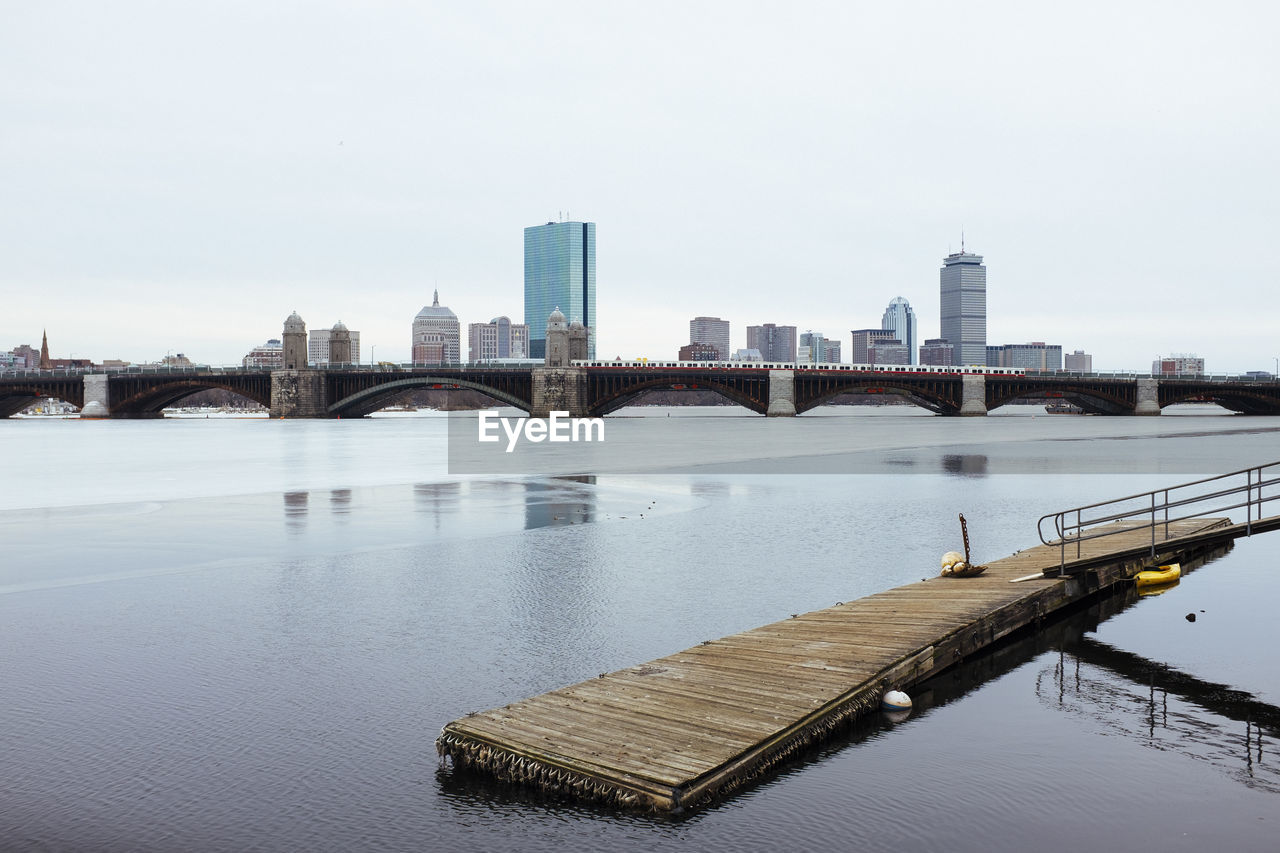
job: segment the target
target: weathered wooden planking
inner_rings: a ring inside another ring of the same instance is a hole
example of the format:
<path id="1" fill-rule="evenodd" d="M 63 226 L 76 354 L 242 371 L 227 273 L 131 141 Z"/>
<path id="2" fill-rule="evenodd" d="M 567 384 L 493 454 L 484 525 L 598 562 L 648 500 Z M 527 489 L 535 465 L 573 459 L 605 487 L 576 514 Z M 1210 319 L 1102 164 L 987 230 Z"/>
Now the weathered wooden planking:
<path id="1" fill-rule="evenodd" d="M 1057 546 L 1036 546 L 989 564 L 986 573 L 972 578 L 932 578 L 710 641 L 666 657 L 448 723 L 436 745 L 458 765 L 479 767 L 503 779 L 534 784 L 591 799 L 659 810 L 679 809 L 748 782 L 802 746 L 820 738 L 854 715 L 875 708 L 884 689 L 908 687 L 952 665 L 956 660 L 1096 590 L 1131 575 L 1141 562 L 1132 556 L 1150 546 L 1150 531 L 1144 529 L 1081 543 L 1079 561 L 1070 542 L 1067 565 L 1088 565 L 1091 576 L 1054 578 L 1062 556 Z M 1159 549 L 1166 559 L 1216 535 L 1220 539 L 1229 522 L 1222 518 L 1170 523 L 1167 542 Z M 1015 584 L 1009 581 L 1039 572 L 1042 577 Z"/>

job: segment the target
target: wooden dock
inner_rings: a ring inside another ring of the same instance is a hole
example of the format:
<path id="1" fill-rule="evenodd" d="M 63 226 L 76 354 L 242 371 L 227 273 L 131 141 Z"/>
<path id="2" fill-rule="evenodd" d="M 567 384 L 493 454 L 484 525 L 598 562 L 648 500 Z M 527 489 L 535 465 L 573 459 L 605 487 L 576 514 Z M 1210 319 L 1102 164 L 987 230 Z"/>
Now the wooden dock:
<path id="1" fill-rule="evenodd" d="M 673 812 L 695 807 L 762 777 L 779 763 L 862 714 L 876 709 L 885 690 L 910 688 L 1007 635 L 1131 577 L 1150 561 L 1151 531 L 1145 528 L 1083 542 L 1077 559 L 1075 542 L 1066 549 L 1068 576 L 1059 578 L 1060 548 L 1041 545 L 989 563 L 984 575 L 966 578 L 937 577 L 708 642 L 666 657 L 448 723 L 437 740 L 437 750 L 459 767 L 476 768 L 504 780 L 631 808 Z M 1223 517 L 1174 522 L 1160 531 L 1159 562 L 1187 560 L 1245 532 Z"/>

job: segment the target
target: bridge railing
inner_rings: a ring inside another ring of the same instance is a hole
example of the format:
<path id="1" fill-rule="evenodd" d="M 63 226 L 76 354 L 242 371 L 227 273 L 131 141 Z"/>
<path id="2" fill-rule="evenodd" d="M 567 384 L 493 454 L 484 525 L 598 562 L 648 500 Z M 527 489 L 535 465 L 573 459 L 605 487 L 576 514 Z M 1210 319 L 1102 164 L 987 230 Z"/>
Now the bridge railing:
<path id="1" fill-rule="evenodd" d="M 1254 524 L 1266 517 L 1265 504 L 1280 501 L 1280 465 L 1278 461 L 1203 479 L 1069 509 L 1042 516 L 1037 525 L 1040 540 L 1044 545 L 1058 546 L 1060 551 L 1060 574 L 1065 572 L 1068 551 L 1074 546 L 1076 560 L 1081 557 L 1083 542 L 1145 529 L 1150 531 L 1150 557 L 1155 558 L 1158 544 L 1157 533 L 1168 539 L 1170 526 L 1176 522 L 1227 514 L 1234 519 L 1240 517 L 1238 511 L 1243 508 L 1245 535 L 1252 535 Z M 1046 532 L 1046 522 L 1050 522 L 1050 529 Z"/>

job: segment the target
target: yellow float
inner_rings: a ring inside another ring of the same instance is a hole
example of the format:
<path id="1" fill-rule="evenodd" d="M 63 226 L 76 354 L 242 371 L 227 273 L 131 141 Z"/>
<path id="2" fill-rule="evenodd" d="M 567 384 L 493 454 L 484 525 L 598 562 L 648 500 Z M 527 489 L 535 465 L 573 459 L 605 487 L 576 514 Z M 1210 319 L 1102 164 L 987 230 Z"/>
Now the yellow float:
<path id="1" fill-rule="evenodd" d="M 1135 584 L 1139 589 L 1170 584 L 1178 580 L 1181 574 L 1181 569 L 1179 563 L 1158 566 L 1154 569 L 1145 570 L 1138 573 L 1135 577 Z"/>

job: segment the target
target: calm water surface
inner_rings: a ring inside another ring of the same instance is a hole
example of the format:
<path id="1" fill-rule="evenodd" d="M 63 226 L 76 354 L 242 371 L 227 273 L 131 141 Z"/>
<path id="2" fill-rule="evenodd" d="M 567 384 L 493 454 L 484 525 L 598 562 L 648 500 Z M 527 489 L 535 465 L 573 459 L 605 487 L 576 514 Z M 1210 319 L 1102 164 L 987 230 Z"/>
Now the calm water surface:
<path id="1" fill-rule="evenodd" d="M 1113 601 L 934 680 L 903 724 L 872 717 L 786 767 L 767 782 L 684 819 L 612 813 L 466 777 L 439 763 L 432 741 L 447 721 L 745 629 L 936 574 L 938 554 L 959 545 L 956 512 L 965 512 L 978 559 L 993 559 L 1036 543 L 1035 521 L 1045 512 L 1280 458 L 1280 424 L 1188 407 L 1178 416 L 1144 419 L 1007 416 L 959 421 L 904 411 L 832 410 L 774 422 L 735 411 L 632 411 L 609 421 L 610 457 L 568 477 L 447 474 L 445 417 L 408 417 L 332 422 L 210 420 L 146 422 L 8 421 L 0 467 L 0 692 L 0 850 L 881 850 L 1276 849 L 1280 826 L 1280 673 L 1274 605 L 1280 591 L 1280 535 L 1246 539 L 1160 597 Z"/>

